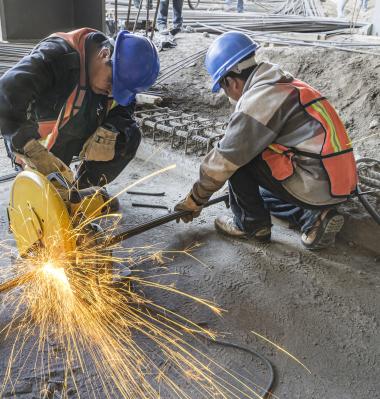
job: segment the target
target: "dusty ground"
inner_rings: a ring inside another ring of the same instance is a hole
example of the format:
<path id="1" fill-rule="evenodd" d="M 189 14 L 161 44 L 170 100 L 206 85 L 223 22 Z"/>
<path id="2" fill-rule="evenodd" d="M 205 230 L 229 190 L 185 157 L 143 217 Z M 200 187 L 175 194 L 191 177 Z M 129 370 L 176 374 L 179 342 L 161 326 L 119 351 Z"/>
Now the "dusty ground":
<path id="1" fill-rule="evenodd" d="M 308 252 L 300 245 L 298 233 L 278 225 L 274 226 L 272 244 L 258 245 L 248 241 L 236 241 L 218 235 L 213 229 L 213 220 L 216 215 L 230 212 L 220 205 L 205 211 L 194 223 L 188 225 L 172 223 L 129 240 L 125 245 L 134 246 L 153 244 L 169 249 L 181 250 L 196 242 L 203 243 L 194 253 L 202 264 L 184 256 L 177 256 L 165 266 L 179 275 L 160 278 L 164 282 L 173 282 L 180 289 L 214 301 L 227 311 L 222 318 L 217 318 L 191 302 L 149 290 L 145 294 L 168 308 L 175 310 L 224 334 L 226 340 L 246 345 L 268 356 L 276 368 L 277 382 L 274 393 L 280 398 L 343 399 L 380 398 L 379 364 L 380 358 L 379 320 L 380 316 L 380 272 L 378 258 L 372 253 L 339 239 L 336 247 L 319 253 Z M 362 132 L 367 131 L 379 107 L 377 82 L 380 69 L 380 60 L 376 59 L 365 61 L 339 53 L 305 50 L 294 52 L 282 49 L 264 49 L 262 55 L 284 63 L 287 69 L 320 88 L 336 103 L 343 116 L 353 118 L 349 121 L 354 139 L 363 137 Z M 115 193 L 130 182 L 173 162 L 177 164 L 176 170 L 160 176 L 141 185 L 141 189 L 166 192 L 166 197 L 157 201 L 172 206 L 188 191 L 196 174 L 198 160 L 191 157 L 184 158 L 179 152 L 159 151 L 145 140 L 137 157 L 115 182 L 110 185 L 110 191 Z M 204 111 L 205 107 L 216 117 L 227 118 L 229 105 L 222 96 L 209 97 L 207 76 L 198 65 L 184 70 L 163 88 L 173 97 L 172 105 L 188 110 Z M 249 376 L 255 383 L 264 384 L 266 376 L 265 370 L 256 359 L 231 349 L 212 348 L 211 353 L 221 363 Z M 132 196 L 125 195 L 121 200 L 125 224 L 131 226 L 161 215 L 166 211 L 131 208 Z M 35 365 L 29 360 L 25 373 L 20 380 L 21 387 L 13 397 L 24 399 L 38 398 L 38 381 L 35 377 Z M 311 375 L 289 358 L 253 336 L 252 329 L 283 346 L 300 359 L 312 371 Z M 5 210 L 8 200 L 10 183 L 2 183 L 0 187 L 0 200 L 2 212 L 0 238 L 9 238 Z M 376 156 L 379 149 L 379 139 L 369 139 L 357 145 L 360 154 Z M 0 339 L 0 378 L 4 375 L 4 366 L 13 337 Z M 186 54 L 185 46 L 189 46 L 188 36 L 183 36 L 181 48 L 162 54 L 164 63 Z M 329 66 L 334 57 L 342 57 L 342 69 L 332 70 Z M 208 45 L 200 36 L 196 36 L 192 45 L 198 47 Z M 6 310 L 0 317 L 0 329 L 9 320 Z M 9 259 L 2 259 L 3 268 L 8 267 Z M 190 398 L 199 399 L 193 391 Z M 155 356 L 154 348 L 150 348 L 151 356 Z M 17 373 L 19 365 L 15 365 L 13 373 Z M 70 397 L 79 397 L 74 390 Z M 142 267 L 149 271 L 150 263 Z M 150 199 L 141 199 L 147 202 L 156 202 Z"/>
<path id="2" fill-rule="evenodd" d="M 251 242 L 240 242 L 219 236 L 213 229 L 213 218 L 219 213 L 229 213 L 221 205 L 204 212 L 202 216 L 190 225 L 172 223 L 127 241 L 129 247 L 153 244 L 169 249 L 181 250 L 196 242 L 204 244 L 193 253 L 204 265 L 183 256 L 176 256 L 167 266 L 169 271 L 177 272 L 178 276 L 160 278 L 162 282 L 174 282 L 178 288 L 214 301 L 227 311 L 222 318 L 215 317 L 190 301 L 147 290 L 146 294 L 164 306 L 177 311 L 226 335 L 225 339 L 255 348 L 268 357 L 276 367 L 277 379 L 275 394 L 281 398 L 346 399 L 379 397 L 378 369 L 380 340 L 378 332 L 380 272 L 374 256 L 357 248 L 352 248 L 341 242 L 334 248 L 318 254 L 306 251 L 301 247 L 297 233 L 278 226 L 274 227 L 273 243 L 269 245 L 257 245 Z M 186 166 L 144 183 L 139 189 L 166 191 L 166 197 L 157 201 L 171 206 L 189 189 L 194 173 Z M 219 361 L 239 372 L 247 372 L 256 383 L 263 384 L 266 377 L 265 371 L 256 359 L 231 349 L 214 348 L 210 351 Z M 137 158 L 111 187 L 113 192 L 159 168 L 158 164 L 171 163 L 164 151 L 147 163 Z M 136 199 L 125 195 L 121 201 L 125 217 L 124 223 L 131 226 L 161 215 L 165 212 L 131 208 L 131 202 Z M 17 398 L 35 398 L 38 380 L 35 376 L 35 368 L 32 361 L 21 379 Z M 312 371 L 311 375 L 290 359 L 259 340 L 252 333 L 252 329 L 281 344 L 300 359 Z M 12 337 L 0 342 L 1 363 L 0 376 L 4 371 L 4 364 L 12 341 Z M 8 201 L 8 183 L 3 183 L 1 197 L 2 210 Z M 2 218 L 2 238 L 7 237 L 5 218 Z M 8 320 L 6 311 L 0 319 L 0 326 Z M 139 155 L 144 159 L 147 155 L 142 151 Z M 150 264 L 143 266 L 149 272 Z"/>

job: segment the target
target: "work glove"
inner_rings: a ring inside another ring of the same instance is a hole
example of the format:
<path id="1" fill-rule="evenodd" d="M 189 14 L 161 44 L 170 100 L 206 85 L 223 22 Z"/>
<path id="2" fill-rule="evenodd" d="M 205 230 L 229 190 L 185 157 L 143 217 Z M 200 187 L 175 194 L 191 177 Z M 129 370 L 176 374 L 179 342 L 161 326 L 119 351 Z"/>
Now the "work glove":
<path id="1" fill-rule="evenodd" d="M 191 222 L 193 219 L 199 216 L 202 210 L 203 206 L 196 203 L 194 198 L 192 194 L 192 192 L 190 192 L 186 197 L 186 198 L 180 201 L 174 208 L 175 211 L 188 211 L 192 212 L 188 214 L 177 219 L 176 218 L 177 223 L 181 220 L 185 223 Z"/>
<path id="2" fill-rule="evenodd" d="M 92 136 L 86 141 L 80 154 L 81 158 L 87 161 L 101 161 L 105 162 L 114 159 L 115 153 L 116 140 L 119 133 L 118 131 L 115 131 L 113 127 L 109 125 L 105 125 L 98 128 Z"/>
<path id="3" fill-rule="evenodd" d="M 65 180 L 69 183 L 73 183 L 74 179 L 73 173 L 69 167 L 63 162 L 58 158 L 50 152 L 39 142 L 35 139 L 31 139 L 22 149 L 22 154 L 15 154 L 20 157 L 25 164 L 31 168 L 36 170 L 42 174 L 46 176 L 52 173 L 60 173 Z"/>

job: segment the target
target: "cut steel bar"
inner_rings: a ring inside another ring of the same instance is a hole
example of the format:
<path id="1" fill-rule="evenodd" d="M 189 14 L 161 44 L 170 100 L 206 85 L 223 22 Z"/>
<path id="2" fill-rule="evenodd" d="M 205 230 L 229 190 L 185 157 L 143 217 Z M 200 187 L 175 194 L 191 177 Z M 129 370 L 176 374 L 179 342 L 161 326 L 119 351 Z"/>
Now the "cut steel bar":
<path id="1" fill-rule="evenodd" d="M 156 193 L 152 192 L 148 192 L 132 191 L 127 191 L 127 194 L 133 195 L 144 196 L 157 196 L 162 197 L 160 196 L 165 196 L 165 192 L 160 192 Z"/>
<path id="2" fill-rule="evenodd" d="M 4 293 L 9 291 L 17 287 L 25 284 L 31 281 L 33 278 L 35 274 L 34 272 L 29 272 L 22 275 L 9 280 L 0 284 L 0 293 Z"/>

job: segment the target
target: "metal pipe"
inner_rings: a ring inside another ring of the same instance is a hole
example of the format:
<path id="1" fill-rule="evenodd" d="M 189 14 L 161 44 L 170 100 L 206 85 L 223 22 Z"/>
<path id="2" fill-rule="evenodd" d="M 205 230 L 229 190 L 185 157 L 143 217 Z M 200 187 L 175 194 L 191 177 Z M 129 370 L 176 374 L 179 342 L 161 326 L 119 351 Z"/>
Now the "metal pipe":
<path id="1" fill-rule="evenodd" d="M 161 0 L 157 0 L 157 3 L 154 18 L 152 26 L 152 30 L 151 34 L 150 39 L 153 40 L 155 31 L 156 21 L 157 23 L 157 18 Z"/>
<path id="2" fill-rule="evenodd" d="M 133 29 L 133 33 L 135 33 L 138 21 L 140 14 L 142 8 L 143 0 L 140 0 L 139 8 L 138 11 L 135 21 Z"/>
<path id="3" fill-rule="evenodd" d="M 115 27 L 115 34 L 119 33 L 118 32 L 118 0 L 114 0 L 114 11 Z"/>
<path id="4" fill-rule="evenodd" d="M 126 24 L 125 28 L 128 29 L 129 27 L 130 18 L 131 10 L 132 0 L 129 0 L 128 5 L 128 10 L 127 15 Z"/>
<path id="5" fill-rule="evenodd" d="M 24 274 L 7 281 L 0 284 L 0 293 L 4 293 L 8 291 L 31 281 L 33 278 L 35 274 L 34 272 L 28 272 Z"/>
<path id="6" fill-rule="evenodd" d="M 146 16 L 146 37 L 148 37 L 149 25 L 149 4 L 150 0 L 146 0 L 146 6 L 147 10 L 145 11 L 147 11 Z M 142 1 L 144 0 L 140 0 Z"/>

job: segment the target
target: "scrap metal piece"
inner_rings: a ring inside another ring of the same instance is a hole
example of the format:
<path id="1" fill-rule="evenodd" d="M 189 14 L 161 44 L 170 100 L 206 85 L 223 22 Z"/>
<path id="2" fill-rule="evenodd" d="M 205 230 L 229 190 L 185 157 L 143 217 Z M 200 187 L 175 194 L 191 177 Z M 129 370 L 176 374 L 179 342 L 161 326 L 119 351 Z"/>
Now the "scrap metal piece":
<path id="1" fill-rule="evenodd" d="M 149 192 L 131 191 L 127 191 L 127 194 L 135 195 L 148 196 L 165 196 L 165 192 Z"/>
<path id="2" fill-rule="evenodd" d="M 169 208 L 167 206 L 154 204 L 138 203 L 132 203 L 132 207 L 148 208 L 153 209 L 161 209 L 168 210 L 169 212 Z"/>

